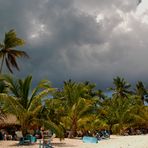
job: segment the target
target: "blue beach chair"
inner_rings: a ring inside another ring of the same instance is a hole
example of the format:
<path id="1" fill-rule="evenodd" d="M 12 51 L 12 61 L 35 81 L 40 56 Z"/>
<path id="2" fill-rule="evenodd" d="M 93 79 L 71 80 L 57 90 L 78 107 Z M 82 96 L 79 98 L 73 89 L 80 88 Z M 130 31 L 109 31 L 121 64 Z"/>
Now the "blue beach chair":
<path id="1" fill-rule="evenodd" d="M 26 139 L 30 140 L 30 143 L 35 143 L 37 141 L 36 137 L 29 134 L 27 136 L 26 134 Z"/>
<path id="2" fill-rule="evenodd" d="M 33 136 L 29 134 L 24 137 L 21 137 L 19 141 L 20 146 L 21 145 L 28 144 L 32 144 L 36 142 L 37 141 L 36 137 Z"/>
<path id="3" fill-rule="evenodd" d="M 98 143 L 98 141 L 96 137 L 84 136 L 82 140 L 84 143 Z"/>

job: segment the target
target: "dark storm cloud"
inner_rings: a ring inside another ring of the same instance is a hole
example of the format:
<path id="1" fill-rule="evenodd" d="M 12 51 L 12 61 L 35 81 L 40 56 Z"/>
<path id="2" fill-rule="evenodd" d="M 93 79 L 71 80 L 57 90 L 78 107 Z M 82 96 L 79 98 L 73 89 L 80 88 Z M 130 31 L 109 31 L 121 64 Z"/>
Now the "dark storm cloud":
<path id="1" fill-rule="evenodd" d="M 52 81 L 57 88 L 64 80 L 70 79 L 82 81 L 87 80 L 97 83 L 99 87 L 110 87 L 113 77 L 120 75 L 126 78 L 131 82 L 135 80 L 145 80 L 148 73 L 147 66 L 144 65 L 147 61 L 147 49 L 148 45 L 146 38 L 148 30 L 147 24 L 142 22 L 142 19 L 136 14 L 137 10 L 137 0 L 105 0 L 103 1 L 93 0 L 27 0 L 23 1 L 15 0 L 0 0 L 0 9 L 1 17 L 0 15 L 1 39 L 4 32 L 14 27 L 19 35 L 26 40 L 26 44 L 23 49 L 28 52 L 31 58 L 28 60 L 20 60 L 21 70 L 17 75 L 22 76 L 29 74 L 33 74 L 34 81 L 38 81 L 42 79 L 46 78 Z"/>

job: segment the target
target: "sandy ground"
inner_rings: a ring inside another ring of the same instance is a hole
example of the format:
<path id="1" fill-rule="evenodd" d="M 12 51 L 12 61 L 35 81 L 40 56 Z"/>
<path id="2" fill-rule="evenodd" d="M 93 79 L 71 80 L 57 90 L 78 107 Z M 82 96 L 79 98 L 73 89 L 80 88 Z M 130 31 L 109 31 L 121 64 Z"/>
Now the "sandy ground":
<path id="1" fill-rule="evenodd" d="M 76 139 L 67 139 L 60 141 L 59 139 L 55 138 L 52 140 L 52 146 L 55 148 L 148 148 L 148 135 L 144 135 L 128 136 L 116 136 L 112 135 L 110 139 L 104 140 L 99 141 L 97 144 L 83 143 L 82 140 Z M 36 144 L 30 145 L 20 146 L 18 145 L 18 141 L 0 141 L 0 148 L 39 148 L 39 143 L 37 142 Z"/>

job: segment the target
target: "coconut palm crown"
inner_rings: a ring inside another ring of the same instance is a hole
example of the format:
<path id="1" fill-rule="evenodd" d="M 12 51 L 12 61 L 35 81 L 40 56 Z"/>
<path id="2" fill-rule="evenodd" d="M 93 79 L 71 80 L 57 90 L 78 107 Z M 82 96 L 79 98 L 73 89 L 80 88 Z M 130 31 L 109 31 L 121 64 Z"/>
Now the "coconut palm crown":
<path id="1" fill-rule="evenodd" d="M 113 91 L 113 96 L 116 98 L 128 98 L 128 94 L 129 94 L 132 92 L 128 89 L 132 86 L 123 78 L 120 78 L 118 75 L 117 77 L 113 79 L 114 88 L 109 88 L 109 90 Z"/>
<path id="2" fill-rule="evenodd" d="M 4 62 L 5 62 L 8 69 L 11 73 L 13 73 L 12 68 L 17 68 L 15 69 L 19 70 L 19 67 L 16 61 L 16 58 L 23 57 L 29 57 L 27 53 L 24 51 L 16 50 L 15 48 L 18 46 L 23 46 L 25 42 L 22 39 L 18 38 L 16 33 L 15 30 L 11 29 L 13 30 L 8 31 L 10 32 L 5 33 L 5 37 L 3 43 L 0 43 L 0 58 L 2 58 L 2 60 L 0 68 L 0 72 L 1 74 L 2 70 Z"/>

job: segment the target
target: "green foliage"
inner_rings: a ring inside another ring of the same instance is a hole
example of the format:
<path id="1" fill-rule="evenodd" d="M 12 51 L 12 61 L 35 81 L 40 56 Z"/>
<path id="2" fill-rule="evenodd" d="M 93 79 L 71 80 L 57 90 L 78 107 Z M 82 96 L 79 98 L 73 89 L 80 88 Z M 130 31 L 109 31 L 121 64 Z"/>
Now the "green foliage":
<path id="1" fill-rule="evenodd" d="M 10 30 L 9 32 L 5 33 L 4 43 L 5 47 L 5 49 L 17 47 L 15 46 L 21 46 L 25 44 L 25 41 L 17 37 L 17 35 L 14 29 Z"/>
<path id="2" fill-rule="evenodd" d="M 115 87 L 113 88 L 111 88 L 109 89 L 113 91 L 113 97 L 118 98 L 128 98 L 128 94 L 131 94 L 131 90 L 130 92 L 129 89 L 131 86 L 129 83 L 124 80 L 124 78 L 117 77 L 113 79 L 113 83 Z"/>
<path id="3" fill-rule="evenodd" d="M 93 99 L 92 94 L 92 90 L 94 87 L 94 86 L 88 83 L 77 83 L 70 80 L 64 82 L 64 86 L 62 90 L 61 91 L 57 91 L 55 95 L 53 100 L 55 100 L 60 103 L 58 109 L 59 107 L 59 112 L 61 115 L 60 119 L 61 123 L 60 124 L 64 127 L 62 128 L 67 129 L 71 131 L 71 135 L 68 136 L 71 137 L 76 136 L 76 132 L 78 128 L 79 130 L 79 122 L 86 118 L 88 116 L 92 114 L 94 110 L 95 99 Z"/>
<path id="4" fill-rule="evenodd" d="M 113 96 L 111 98 L 107 98 L 102 90 L 95 90 L 95 85 L 88 82 L 81 83 L 72 81 L 65 81 L 62 89 L 57 90 L 53 88 L 48 80 L 44 80 L 40 81 L 34 89 L 32 89 L 32 76 L 28 76 L 23 79 L 18 79 L 13 77 L 9 75 L 1 75 L 0 80 L 0 99 L 1 107 L 2 111 L 6 111 L 15 115 L 20 123 L 23 133 L 25 134 L 29 128 L 35 125 L 38 126 L 42 126 L 46 129 L 52 129 L 53 133 L 54 131 L 58 137 L 64 137 L 63 131 L 70 131 L 68 136 L 73 137 L 77 136 L 77 132 L 80 131 L 84 134 L 89 130 L 92 134 L 97 130 L 105 129 L 112 130 L 114 133 L 121 134 L 127 129 L 132 127 L 137 128 L 143 127 L 147 128 L 148 122 L 148 107 L 143 105 L 143 101 L 141 98 L 146 93 L 146 89 L 142 83 L 138 82 L 136 86 L 136 93 L 133 93 L 129 90 L 131 85 L 122 78 L 118 77 L 114 79 L 114 88 L 111 88 L 113 92 Z M 48 98 L 50 93 L 54 98 Z M 4 118 L 2 114 L 0 114 L 0 118 Z"/>
<path id="5" fill-rule="evenodd" d="M 138 81 L 136 85 L 135 92 L 136 95 L 140 97 L 140 98 L 143 102 L 143 104 L 145 100 L 146 101 L 148 102 L 148 100 L 147 100 L 143 97 L 148 94 L 148 93 L 144 85 L 141 81 Z"/>
<path id="6" fill-rule="evenodd" d="M 5 106 L 3 107 L 7 108 L 8 111 L 15 115 L 20 123 L 24 136 L 32 125 L 39 125 L 41 126 L 46 125 L 46 127 L 51 127 L 54 129 L 55 127 L 55 131 L 58 135 L 60 133 L 57 126 L 49 119 L 46 118 L 44 121 L 41 117 L 40 119 L 42 108 L 43 110 L 42 99 L 44 98 L 54 91 L 55 89 L 51 87 L 50 82 L 44 80 L 44 81 L 39 82 L 39 83 L 31 92 L 31 88 L 32 76 L 28 76 L 24 79 L 15 79 L 12 77 L 8 75 L 4 75 L 3 78 L 4 81 L 7 85 L 9 89 L 9 94 L 1 93 L 0 96 L 0 100 L 4 102 L 5 104 Z"/>
<path id="7" fill-rule="evenodd" d="M 113 99 L 105 100 L 100 108 L 101 116 L 99 116 L 103 119 L 104 118 L 112 131 L 115 133 L 123 134 L 122 133 L 123 131 L 128 128 L 133 127 L 139 120 L 139 123 L 138 124 L 143 122 L 143 124 L 146 124 L 146 122 L 148 123 L 146 120 L 147 119 L 143 116 L 141 116 L 141 110 L 143 110 L 142 108 L 144 107 L 142 102 L 140 98 L 132 94 L 133 95 L 129 95 L 128 93 L 128 99 L 124 99 L 120 97 L 120 99 L 118 96 L 118 100 L 116 97 L 111 98 Z"/>
<path id="8" fill-rule="evenodd" d="M 65 130 L 69 130 L 73 133 L 70 137 L 76 136 L 76 131 L 83 131 L 84 133 L 88 130 L 92 132 L 96 130 L 103 129 L 107 129 L 111 130 L 115 133 L 121 134 L 124 130 L 133 126 L 134 127 L 140 124 L 145 125 L 147 124 L 147 118 L 144 114 L 139 112 L 143 106 L 141 99 L 137 96 L 133 94 L 129 89 L 131 85 L 122 78 L 118 77 L 114 79 L 114 83 L 115 87 L 112 88 L 113 94 L 113 98 L 107 98 L 104 94 L 102 90 L 95 90 L 95 85 L 88 82 L 82 83 L 77 83 L 71 80 L 64 82 L 64 86 L 62 90 L 58 90 L 55 95 L 53 99 L 48 100 L 48 109 L 51 111 L 50 114 L 58 124 L 62 125 Z"/>

